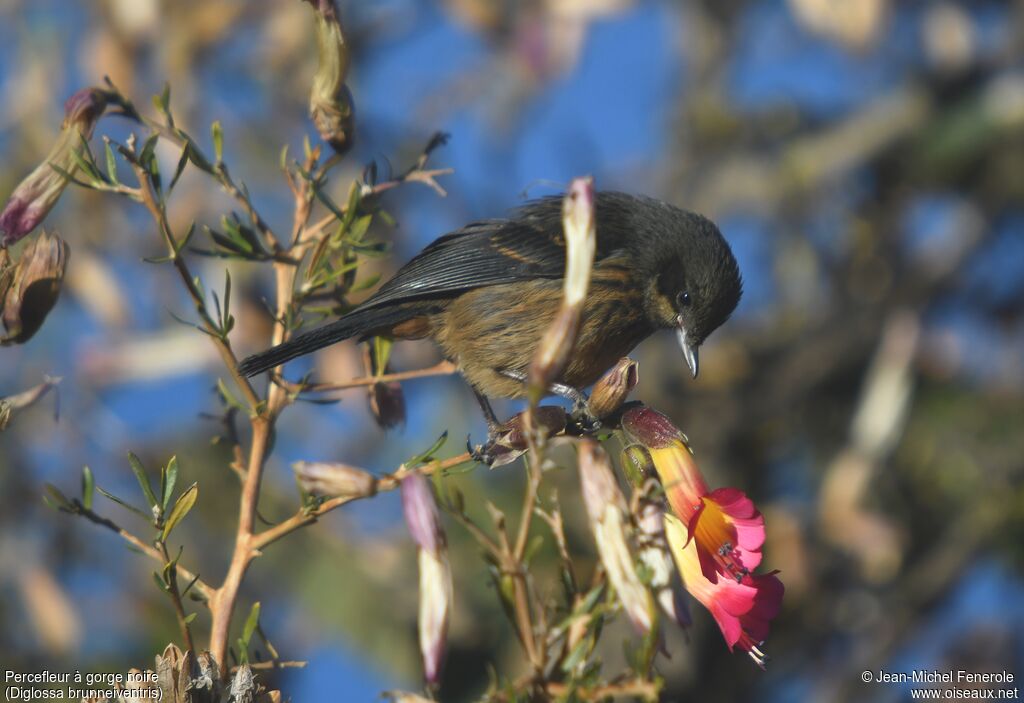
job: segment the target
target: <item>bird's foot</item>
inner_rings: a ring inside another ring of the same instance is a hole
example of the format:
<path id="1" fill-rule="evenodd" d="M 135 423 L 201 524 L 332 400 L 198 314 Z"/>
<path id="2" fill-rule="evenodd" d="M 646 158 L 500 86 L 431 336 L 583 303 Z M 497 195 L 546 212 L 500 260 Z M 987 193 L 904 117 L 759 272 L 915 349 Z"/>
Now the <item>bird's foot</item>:
<path id="1" fill-rule="evenodd" d="M 495 463 L 496 457 L 495 451 L 499 446 L 497 440 L 499 438 L 490 432 L 487 439 L 482 445 L 473 446 L 469 435 L 467 435 L 466 445 L 468 453 L 473 460 L 490 467 Z"/>
<path id="2" fill-rule="evenodd" d="M 590 410 L 589 404 L 585 396 L 575 402 L 570 417 L 575 428 L 582 434 L 592 434 L 598 431 L 602 426 L 601 420 Z"/>

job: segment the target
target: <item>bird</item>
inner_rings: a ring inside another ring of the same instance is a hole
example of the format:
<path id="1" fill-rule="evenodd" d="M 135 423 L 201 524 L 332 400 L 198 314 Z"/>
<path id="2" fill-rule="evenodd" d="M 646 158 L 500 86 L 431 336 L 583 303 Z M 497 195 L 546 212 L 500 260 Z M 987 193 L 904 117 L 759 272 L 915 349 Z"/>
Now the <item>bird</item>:
<path id="1" fill-rule="evenodd" d="M 538 343 L 560 307 L 567 252 L 562 222 L 562 195 L 529 200 L 505 218 L 473 222 L 432 242 L 401 268 L 367 300 L 329 324 L 298 335 L 274 347 L 245 359 L 238 368 L 247 378 L 327 346 L 351 338 L 432 339 L 474 389 L 492 433 L 499 426 L 487 398 L 521 398 L 527 394 L 527 374 Z M 691 375 L 698 376 L 699 347 L 736 309 L 742 294 L 742 278 L 731 248 L 715 224 L 705 217 L 647 196 L 600 190 L 594 198 L 596 245 L 590 283 L 576 340 L 562 374 L 549 390 L 573 400 L 577 411 L 587 414 L 584 390 L 647 337 L 662 329 L 674 330 Z"/>

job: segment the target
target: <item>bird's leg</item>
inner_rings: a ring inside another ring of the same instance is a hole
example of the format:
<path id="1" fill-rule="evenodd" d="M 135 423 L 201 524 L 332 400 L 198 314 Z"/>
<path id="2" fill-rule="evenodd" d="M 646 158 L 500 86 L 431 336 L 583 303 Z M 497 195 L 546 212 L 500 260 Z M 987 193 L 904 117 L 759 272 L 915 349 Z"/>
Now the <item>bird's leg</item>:
<path id="1" fill-rule="evenodd" d="M 498 437 L 501 425 L 496 416 L 487 398 L 473 387 L 473 392 L 482 410 L 488 429 L 488 434 L 486 442 L 478 448 L 474 448 L 467 437 L 467 449 L 473 459 L 489 466 L 493 463 L 494 458 L 490 451 Z"/>
<path id="2" fill-rule="evenodd" d="M 601 427 L 601 422 L 590 410 L 587 396 L 580 390 L 572 386 L 558 382 L 549 385 L 548 390 L 554 394 L 573 401 L 572 417 L 586 434 L 595 431 Z M 524 372 L 512 370 L 502 370 L 498 373 L 525 384 L 528 376 Z"/>

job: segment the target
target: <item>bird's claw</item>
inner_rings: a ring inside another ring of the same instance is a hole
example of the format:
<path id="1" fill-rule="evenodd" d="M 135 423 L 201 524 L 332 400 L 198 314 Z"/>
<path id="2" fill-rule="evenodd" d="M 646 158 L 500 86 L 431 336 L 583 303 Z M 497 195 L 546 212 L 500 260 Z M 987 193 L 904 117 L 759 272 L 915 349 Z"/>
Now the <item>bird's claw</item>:
<path id="1" fill-rule="evenodd" d="M 593 414 L 586 399 L 574 401 L 571 417 L 576 428 L 583 434 L 592 434 L 601 428 L 602 424 L 600 419 Z"/>
<path id="2" fill-rule="evenodd" d="M 467 435 L 466 445 L 467 451 L 472 459 L 489 467 L 493 464 L 496 458 L 492 452 L 495 445 L 495 438 L 490 433 L 487 440 L 484 444 L 473 446 L 471 442 L 470 435 Z"/>

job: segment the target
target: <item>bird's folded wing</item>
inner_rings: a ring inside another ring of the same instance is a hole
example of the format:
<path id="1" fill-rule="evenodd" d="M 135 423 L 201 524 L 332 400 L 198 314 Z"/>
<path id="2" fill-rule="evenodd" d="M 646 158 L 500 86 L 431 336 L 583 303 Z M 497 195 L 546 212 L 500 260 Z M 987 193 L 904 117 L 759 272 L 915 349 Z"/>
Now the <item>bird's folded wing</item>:
<path id="1" fill-rule="evenodd" d="M 443 296 L 474 288 L 537 278 L 560 278 L 564 273 L 565 251 L 558 233 L 547 232 L 534 224 L 508 220 L 491 220 L 471 224 L 434 242 L 408 263 L 373 296 L 360 307 L 366 308 L 407 300 Z"/>

